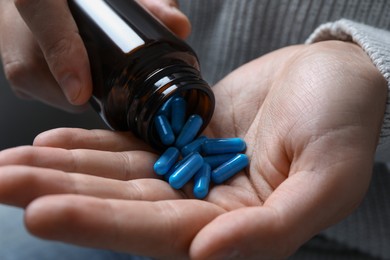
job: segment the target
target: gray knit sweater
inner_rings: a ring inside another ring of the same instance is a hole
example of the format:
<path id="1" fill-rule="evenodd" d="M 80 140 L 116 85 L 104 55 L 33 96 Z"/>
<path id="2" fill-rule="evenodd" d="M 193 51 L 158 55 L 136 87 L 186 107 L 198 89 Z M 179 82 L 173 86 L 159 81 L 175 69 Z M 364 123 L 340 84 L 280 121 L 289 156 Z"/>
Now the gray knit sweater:
<path id="1" fill-rule="evenodd" d="M 188 41 L 197 53 L 201 62 L 203 75 L 211 84 L 215 83 L 237 67 L 268 52 L 288 45 L 334 39 L 352 41 L 360 45 L 368 54 L 377 68 L 387 80 L 390 88 L 390 1 L 384 0 L 224 0 L 179 0 L 180 7 L 190 18 L 193 28 L 193 32 Z M 368 259 L 373 258 L 390 259 L 390 171 L 382 164 L 377 164 L 374 168 L 374 173 L 372 183 L 367 195 L 359 209 L 351 216 L 339 224 L 324 231 L 317 237 L 302 248 L 294 257 L 300 259 L 305 258 L 314 259 Z M 390 156 L 386 156 L 386 150 L 390 145 L 390 102 L 388 102 L 378 150 L 382 154 L 381 158 L 390 161 Z"/>

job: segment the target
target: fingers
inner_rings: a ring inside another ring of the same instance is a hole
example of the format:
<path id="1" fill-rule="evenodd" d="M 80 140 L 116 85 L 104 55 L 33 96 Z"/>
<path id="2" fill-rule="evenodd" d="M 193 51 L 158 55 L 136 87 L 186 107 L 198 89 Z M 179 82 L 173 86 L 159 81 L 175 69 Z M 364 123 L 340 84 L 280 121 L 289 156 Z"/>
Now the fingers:
<path id="1" fill-rule="evenodd" d="M 67 172 L 74 172 L 121 180 L 127 180 L 141 178 L 151 178 L 155 177 L 153 170 L 153 165 L 156 160 L 157 156 L 148 152 L 138 151 L 117 153 L 82 149 L 74 150 L 67 150 L 58 148 L 40 147 L 30 147 L 26 146 L 5 150 L 0 153 L 0 166 L 13 165 L 22 165 L 54 169 Z"/>
<path id="2" fill-rule="evenodd" d="M 0 202 L 6 204 L 21 207 L 25 207 L 32 201 L 42 196 L 54 194 L 76 194 L 87 195 L 102 198 L 120 199 L 129 200 L 143 200 L 150 201 L 182 198 L 181 193 L 171 188 L 166 182 L 156 179 L 142 179 L 130 181 L 121 181 L 74 173 L 67 173 L 57 170 L 23 166 L 7 166 L 0 168 Z"/>
<path id="3" fill-rule="evenodd" d="M 88 149 L 117 152 L 120 151 L 131 151 L 135 150 L 146 151 L 152 151 L 149 145 L 148 145 L 140 139 L 135 137 L 131 132 L 117 132 L 105 130 L 89 130 L 73 128 L 57 128 L 59 129 L 50 130 L 39 134 L 34 140 L 34 146 L 43 146 L 58 147 L 66 149 Z"/>
<path id="4" fill-rule="evenodd" d="M 195 200 L 181 200 L 152 202 L 134 201 L 109 200 L 80 196 L 56 196 L 44 197 L 35 201 L 26 209 L 25 222 L 30 232 L 45 239 L 53 239 L 84 246 L 97 247 L 102 247 L 135 254 L 163 258 L 175 259 L 188 258 L 188 248 L 195 234 L 206 224 L 223 212 L 219 207 L 203 201 Z"/>
<path id="5" fill-rule="evenodd" d="M 280 221 L 277 212 L 269 208 L 263 207 L 250 207 L 248 208 L 242 208 L 219 216 L 198 233 L 193 242 L 190 249 L 190 253 L 191 259 L 258 259 L 259 255 L 263 259 L 286 259 L 290 252 L 286 250 L 288 244 L 297 242 L 288 240 L 288 234 L 283 234 Z"/>
<path id="6" fill-rule="evenodd" d="M 67 101 L 61 89 L 51 73 L 40 49 L 30 30 L 20 16 L 12 1 L 3 1 L 0 12 L 0 51 L 5 75 L 12 89 L 16 95 L 22 98 L 33 98 L 55 107 L 72 112 L 84 111 L 87 106 L 73 106 Z"/>
<path id="7" fill-rule="evenodd" d="M 369 182 L 369 175 L 370 169 L 368 165 L 360 164 L 359 157 L 355 159 L 344 157 L 345 163 L 336 163 L 322 170 L 302 171 L 294 173 L 287 179 L 271 194 L 262 207 L 256 207 L 244 208 L 232 211 L 219 217 L 201 230 L 194 240 L 190 250 L 191 256 L 195 259 L 211 259 L 248 258 L 261 255 L 265 259 L 283 259 L 287 258 L 309 239 L 322 230 L 340 221 L 352 212 L 360 203 Z M 311 160 L 314 162 L 318 163 L 318 160 Z"/>
<path id="8" fill-rule="evenodd" d="M 15 4 L 18 10 L 34 35 L 41 49 L 48 64 L 49 68 L 55 79 L 58 82 L 69 102 L 75 105 L 81 105 L 86 103 L 91 96 L 92 88 L 92 82 L 90 74 L 88 58 L 84 45 L 78 33 L 77 27 L 67 6 L 67 1 L 64 0 L 56 1 L 14 0 Z"/>
<path id="9" fill-rule="evenodd" d="M 73 112 L 86 110 L 86 103 L 91 96 L 92 85 L 87 54 L 72 17 L 65 0 L 53 1 L 13 0 L 15 1 L 4 1 L 1 12 L 2 17 L 0 24 L 2 33 L 0 46 L 5 73 L 14 91 L 19 97 L 36 99 L 53 106 Z M 175 1 L 158 1 L 144 0 L 146 6 L 152 10 L 170 29 L 181 37 L 188 36 L 190 29 L 189 20 L 177 9 Z M 20 13 L 24 20 L 20 18 Z"/>
<path id="10" fill-rule="evenodd" d="M 181 38 L 186 38 L 190 34 L 191 30 L 191 25 L 187 17 L 178 9 L 178 5 L 177 1 L 173 0 L 137 0 L 149 10 L 164 24 L 174 33 Z"/>

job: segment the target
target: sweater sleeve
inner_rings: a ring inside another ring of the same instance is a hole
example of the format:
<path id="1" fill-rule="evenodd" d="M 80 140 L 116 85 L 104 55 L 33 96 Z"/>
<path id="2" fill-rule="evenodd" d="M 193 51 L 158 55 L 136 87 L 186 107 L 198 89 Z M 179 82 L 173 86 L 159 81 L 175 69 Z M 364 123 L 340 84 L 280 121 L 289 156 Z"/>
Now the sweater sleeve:
<path id="1" fill-rule="evenodd" d="M 368 54 L 374 64 L 382 74 L 386 80 L 389 89 L 387 98 L 386 109 L 382 126 L 378 148 L 388 150 L 390 151 L 390 31 L 388 31 L 345 19 L 342 19 L 337 21 L 324 24 L 318 27 L 309 37 L 306 42 L 308 44 L 321 41 L 330 40 L 338 40 L 355 42 L 357 44 Z"/>

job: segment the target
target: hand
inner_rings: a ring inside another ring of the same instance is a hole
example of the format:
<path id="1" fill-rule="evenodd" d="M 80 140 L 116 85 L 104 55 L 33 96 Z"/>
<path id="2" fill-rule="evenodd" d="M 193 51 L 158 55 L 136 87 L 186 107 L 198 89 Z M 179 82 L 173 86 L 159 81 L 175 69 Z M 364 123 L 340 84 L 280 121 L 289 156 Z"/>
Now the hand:
<path id="1" fill-rule="evenodd" d="M 279 259 L 289 256 L 302 244 L 323 229 L 343 219 L 358 206 L 370 182 L 372 164 L 386 102 L 386 82 L 363 51 L 352 43 L 329 41 L 309 45 L 293 46 L 276 51 L 251 62 L 234 71 L 213 88 L 216 96 L 216 110 L 212 121 L 204 133 L 210 137 L 244 137 L 247 143 L 250 166 L 223 185 L 213 187 L 205 200 L 193 200 L 191 184 L 179 191 L 171 189 L 167 183 L 157 178 L 151 170 L 157 156 L 142 143 L 129 134 L 97 130 L 60 129 L 47 132 L 37 136 L 33 147 L 14 148 L 0 153 L 0 202 L 26 208 L 25 219 L 27 228 L 34 234 L 43 238 L 63 241 L 80 245 L 106 248 L 161 258 L 226 259 L 230 257 L 248 259 Z"/>
<path id="2" fill-rule="evenodd" d="M 70 111 L 79 111 L 84 110 L 92 92 L 92 82 L 88 57 L 83 43 L 78 33 L 77 27 L 69 10 L 66 0 L 51 1 L 17 0 L 0 0 L 0 52 L 5 74 L 14 92 L 20 97 L 37 99 L 53 106 Z M 190 30 L 190 24 L 186 16 L 178 10 L 176 0 L 139 0 L 143 4 L 173 31 L 181 37 L 186 37 Z"/>

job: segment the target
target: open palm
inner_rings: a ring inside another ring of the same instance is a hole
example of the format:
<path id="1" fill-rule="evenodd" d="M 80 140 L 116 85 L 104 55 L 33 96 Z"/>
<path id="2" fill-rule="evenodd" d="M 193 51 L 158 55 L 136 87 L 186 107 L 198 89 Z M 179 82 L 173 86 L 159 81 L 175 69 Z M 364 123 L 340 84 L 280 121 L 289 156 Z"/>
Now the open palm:
<path id="1" fill-rule="evenodd" d="M 37 137 L 33 146 L 10 149 L 0 153 L 0 202 L 26 208 L 26 224 L 31 232 L 41 237 L 87 246 L 106 248 L 161 258 L 188 258 L 202 259 L 236 257 L 251 258 L 281 258 L 289 255 L 312 236 L 350 214 L 362 199 L 369 184 L 374 153 L 377 143 L 386 101 L 386 83 L 369 59 L 357 45 L 333 41 L 309 45 L 293 46 L 276 51 L 242 66 L 213 87 L 216 98 L 216 110 L 212 121 L 204 133 L 210 137 L 241 137 L 246 140 L 250 166 L 223 185 L 213 186 L 205 200 L 193 199 L 191 184 L 179 191 L 173 189 L 164 181 L 157 178 L 152 169 L 157 156 L 146 145 L 129 134 L 98 130 L 60 129 L 49 131 Z"/>

